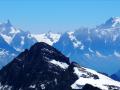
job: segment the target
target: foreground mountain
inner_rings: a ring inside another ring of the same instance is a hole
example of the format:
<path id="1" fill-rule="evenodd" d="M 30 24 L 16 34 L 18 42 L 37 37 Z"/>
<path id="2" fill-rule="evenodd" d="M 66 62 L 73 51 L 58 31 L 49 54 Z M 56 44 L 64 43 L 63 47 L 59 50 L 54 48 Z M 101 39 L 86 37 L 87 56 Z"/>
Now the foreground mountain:
<path id="1" fill-rule="evenodd" d="M 112 89 L 120 90 L 120 83 L 109 78 L 108 77 L 89 69 L 79 66 L 77 63 L 73 62 L 71 63 L 68 58 L 51 46 L 45 43 L 41 42 L 42 43 L 37 43 L 30 48 L 29 50 L 27 49 L 19 55 L 10 63 L 4 67 L 0 70 L 0 89 L 3 90 L 35 90 L 33 89 L 42 90 L 42 89 L 49 90 L 69 90 L 73 89 L 88 90 L 102 90 L 100 89 L 109 90 L 114 90 Z"/>
<path id="2" fill-rule="evenodd" d="M 67 32 L 62 35 L 61 36 L 58 42 L 56 42 L 53 46 L 59 50 L 67 56 L 71 58 L 73 60 L 77 62 L 83 66 L 90 68 L 91 68 L 100 72 L 107 73 L 105 74 L 111 75 L 115 73 L 119 70 L 120 70 L 120 18 L 116 17 L 112 17 L 103 24 L 100 25 L 95 28 L 90 29 L 88 28 L 80 28 L 80 29 L 73 32 Z"/>

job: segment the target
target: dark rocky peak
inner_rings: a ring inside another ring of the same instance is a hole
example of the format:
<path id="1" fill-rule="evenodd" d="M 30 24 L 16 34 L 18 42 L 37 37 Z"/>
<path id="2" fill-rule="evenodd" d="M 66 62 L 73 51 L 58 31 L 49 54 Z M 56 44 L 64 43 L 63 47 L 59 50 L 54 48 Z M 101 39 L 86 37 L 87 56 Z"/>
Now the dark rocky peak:
<path id="1" fill-rule="evenodd" d="M 70 64 L 69 59 L 66 57 L 60 52 L 53 47 L 52 47 L 49 45 L 43 42 L 39 42 L 41 43 L 37 43 L 32 46 L 29 51 L 29 54 L 34 57 L 35 55 L 35 58 L 41 59 L 39 58 L 44 58 L 44 60 L 47 59 L 51 60 L 54 59 L 57 61 L 64 62 L 68 64 Z"/>
<path id="2" fill-rule="evenodd" d="M 15 58 L 12 62 L 8 64 L 0 70 L 0 84 L 1 90 L 43 90 L 41 89 L 50 90 L 72 90 L 72 89 L 71 85 L 78 79 L 77 75 L 74 72 L 74 67 L 81 67 L 76 63 L 74 62 L 70 63 L 68 58 L 51 46 L 48 45 L 48 44 L 41 42 L 42 43 L 37 43 L 33 45 L 30 49 L 30 50 L 27 49 Z M 90 89 L 87 90 L 99 90 L 89 87 Z M 60 66 L 66 66 L 67 63 L 67 68 L 63 68 Z M 53 62 L 50 61 L 54 60 L 53 61 Z M 83 89 L 85 90 L 87 89 Z"/>
<path id="3" fill-rule="evenodd" d="M 69 58 L 68 58 L 62 54 L 62 53 L 58 51 L 53 47 L 43 42 L 39 42 L 41 43 L 37 43 L 32 46 L 29 50 L 27 49 L 23 52 L 21 53 L 10 63 L 7 65 L 11 67 L 11 66 L 15 68 L 23 69 L 23 67 L 29 69 L 29 70 L 34 67 L 35 68 L 39 68 L 40 65 L 41 67 L 43 63 L 47 63 L 46 66 L 51 61 L 53 60 L 65 63 L 69 65 L 70 65 L 70 63 Z M 50 66 L 49 64 L 48 67 Z"/>
<path id="4" fill-rule="evenodd" d="M 58 90 L 65 89 L 65 90 L 69 89 L 69 90 L 71 89 L 70 85 L 76 80 L 77 80 L 77 76 L 67 68 L 65 69 L 61 68 L 60 66 L 50 62 L 51 59 L 68 64 L 68 67 L 70 64 L 69 59 L 66 57 L 61 53 L 51 46 L 50 46 L 45 43 L 41 42 L 42 43 L 37 43 L 33 45 L 30 49 L 31 50 L 27 50 L 27 49 L 23 52 L 10 63 L 8 64 L 0 70 L 0 81 L 1 85 L 3 85 L 12 86 L 11 90 L 16 90 L 20 89 L 24 90 L 28 90 L 32 88 L 36 88 L 39 90 L 40 90 L 44 87 L 42 87 L 43 85 L 46 89 L 47 90 Z M 36 87 L 31 87 L 34 85 Z"/>

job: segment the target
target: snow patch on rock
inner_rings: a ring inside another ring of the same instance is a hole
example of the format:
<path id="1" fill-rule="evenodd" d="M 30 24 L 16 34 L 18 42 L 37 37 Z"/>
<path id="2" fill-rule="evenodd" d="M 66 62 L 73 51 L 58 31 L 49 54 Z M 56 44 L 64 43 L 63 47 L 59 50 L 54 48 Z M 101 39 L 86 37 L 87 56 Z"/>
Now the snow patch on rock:
<path id="1" fill-rule="evenodd" d="M 51 60 L 50 63 L 51 63 L 64 69 L 68 68 L 69 65 L 63 62 L 60 62 L 55 60 Z"/>

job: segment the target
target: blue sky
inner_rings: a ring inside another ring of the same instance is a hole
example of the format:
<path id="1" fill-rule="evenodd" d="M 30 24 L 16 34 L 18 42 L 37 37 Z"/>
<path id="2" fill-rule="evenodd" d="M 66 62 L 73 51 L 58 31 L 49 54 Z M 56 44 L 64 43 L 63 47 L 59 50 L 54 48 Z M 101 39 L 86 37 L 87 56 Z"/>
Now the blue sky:
<path id="1" fill-rule="evenodd" d="M 85 26 L 92 27 L 99 24 L 103 23 L 108 19 L 111 17 L 116 16 L 120 16 L 120 0 L 18 0 L 0 0 L 0 22 L 3 22 L 10 18 L 11 23 L 17 27 L 27 31 L 31 31 L 33 33 L 41 33 L 49 31 L 58 32 L 71 31 L 79 28 L 80 27 Z"/>

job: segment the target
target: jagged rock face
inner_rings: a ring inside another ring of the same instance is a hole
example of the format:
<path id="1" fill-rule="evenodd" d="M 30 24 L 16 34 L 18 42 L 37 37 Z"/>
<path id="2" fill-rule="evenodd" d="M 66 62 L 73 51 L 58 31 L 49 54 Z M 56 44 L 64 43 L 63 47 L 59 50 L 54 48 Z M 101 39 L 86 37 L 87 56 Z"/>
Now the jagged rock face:
<path id="1" fill-rule="evenodd" d="M 52 48 L 48 45 L 44 43 L 36 43 L 36 44 L 32 46 L 30 50 L 26 50 L 23 52 L 10 63 L 6 66 L 0 71 L 0 81 L 2 85 L 6 85 L 11 86 L 11 89 L 14 90 L 22 89 L 27 90 L 35 87 L 35 88 L 39 90 L 40 89 L 53 90 L 59 90 L 63 89 L 66 90 L 71 89 L 70 85 L 77 79 L 77 77 L 72 71 L 73 65 L 70 65 L 69 59 L 62 54 L 54 48 Z M 70 66 L 66 69 L 60 68 L 60 67 L 53 64 L 48 61 L 52 60 L 54 59 L 57 61 L 64 62 L 68 64 Z"/>

